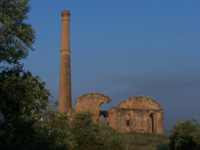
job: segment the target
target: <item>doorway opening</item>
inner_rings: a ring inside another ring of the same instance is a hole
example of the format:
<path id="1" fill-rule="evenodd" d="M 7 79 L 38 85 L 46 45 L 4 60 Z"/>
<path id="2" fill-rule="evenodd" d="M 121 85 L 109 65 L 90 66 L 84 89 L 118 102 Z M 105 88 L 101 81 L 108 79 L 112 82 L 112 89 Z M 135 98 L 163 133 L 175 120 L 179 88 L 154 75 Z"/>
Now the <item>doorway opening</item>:
<path id="1" fill-rule="evenodd" d="M 126 115 L 126 126 L 129 127 L 130 127 L 131 123 L 131 117 L 129 113 L 127 114 Z"/>
<path id="2" fill-rule="evenodd" d="M 154 114 L 152 112 L 149 116 L 149 133 L 154 133 L 155 132 L 154 129 Z"/>

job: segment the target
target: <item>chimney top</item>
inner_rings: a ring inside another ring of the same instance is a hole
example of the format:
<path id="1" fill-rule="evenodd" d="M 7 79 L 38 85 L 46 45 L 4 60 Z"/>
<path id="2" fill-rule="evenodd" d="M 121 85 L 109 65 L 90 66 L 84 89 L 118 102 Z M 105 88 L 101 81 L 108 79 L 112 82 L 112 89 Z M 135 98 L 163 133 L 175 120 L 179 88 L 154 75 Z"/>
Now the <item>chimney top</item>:
<path id="1" fill-rule="evenodd" d="M 71 16 L 70 15 L 70 11 L 68 10 L 63 10 L 61 14 L 62 16 L 67 15 Z"/>

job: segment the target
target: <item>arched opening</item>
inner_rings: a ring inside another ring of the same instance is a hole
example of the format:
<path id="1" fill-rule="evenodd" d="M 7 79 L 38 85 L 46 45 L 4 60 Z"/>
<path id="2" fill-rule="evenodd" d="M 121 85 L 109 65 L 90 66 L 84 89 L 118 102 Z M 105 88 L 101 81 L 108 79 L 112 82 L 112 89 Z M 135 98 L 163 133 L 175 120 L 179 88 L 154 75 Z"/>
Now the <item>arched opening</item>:
<path id="1" fill-rule="evenodd" d="M 131 126 L 131 117 L 129 113 L 127 114 L 126 115 L 126 126 L 129 127 Z"/>
<path id="2" fill-rule="evenodd" d="M 99 112 L 99 122 L 109 125 L 109 115 L 107 110 L 106 110 L 108 106 L 107 105 L 106 103 L 101 103 L 99 107 L 100 111 Z"/>
<path id="3" fill-rule="evenodd" d="M 154 133 L 155 132 L 154 129 L 154 114 L 152 112 L 149 116 L 149 133 Z"/>
<path id="4" fill-rule="evenodd" d="M 100 110 L 99 113 L 99 122 L 104 122 L 103 112 Z"/>
<path id="5" fill-rule="evenodd" d="M 93 112 L 93 119 L 95 122 L 99 122 L 100 118 L 101 115 L 99 114 L 101 105 L 104 103 L 108 103 L 112 100 L 110 98 L 104 95 L 97 93 L 88 93 L 90 94 L 86 94 L 78 98 L 75 105 L 75 111 L 83 111 L 81 112 L 87 111 L 89 110 L 92 114 Z"/>
<path id="6" fill-rule="evenodd" d="M 100 119 L 99 121 L 102 123 L 104 123 L 108 125 L 109 125 L 109 116 L 108 111 L 100 111 L 99 115 Z"/>

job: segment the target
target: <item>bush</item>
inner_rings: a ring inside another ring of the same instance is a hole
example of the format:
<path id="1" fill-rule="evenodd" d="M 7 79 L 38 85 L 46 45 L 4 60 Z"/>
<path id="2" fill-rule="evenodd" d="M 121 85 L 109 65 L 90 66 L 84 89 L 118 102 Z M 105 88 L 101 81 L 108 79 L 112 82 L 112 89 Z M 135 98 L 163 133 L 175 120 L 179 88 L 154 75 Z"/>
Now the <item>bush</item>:
<path id="1" fill-rule="evenodd" d="M 191 119 L 193 120 L 180 121 L 176 124 L 172 126 L 170 135 L 169 140 L 170 138 L 170 146 L 171 150 L 199 150 L 200 148 L 200 125 L 197 120 Z"/>
<path id="2" fill-rule="evenodd" d="M 70 141 L 74 144 L 72 148 L 70 149 L 81 150 L 103 150 L 101 149 L 108 150 L 122 150 L 123 148 L 123 140 L 119 133 L 117 132 L 112 128 L 104 124 L 94 123 L 92 119 L 92 114 L 88 112 L 83 112 L 85 113 L 76 113 L 72 120 L 70 129 L 71 136 Z"/>

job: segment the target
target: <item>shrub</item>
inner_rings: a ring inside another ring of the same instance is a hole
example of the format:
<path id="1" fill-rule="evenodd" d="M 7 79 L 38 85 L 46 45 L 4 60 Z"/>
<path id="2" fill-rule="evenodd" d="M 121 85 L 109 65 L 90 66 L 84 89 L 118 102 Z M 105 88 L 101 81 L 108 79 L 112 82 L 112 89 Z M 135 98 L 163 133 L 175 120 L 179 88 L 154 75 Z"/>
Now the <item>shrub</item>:
<path id="1" fill-rule="evenodd" d="M 200 125 L 197 120 L 191 119 L 193 120 L 180 121 L 176 124 L 172 126 L 170 135 L 169 140 L 170 138 L 170 146 L 171 150 L 199 150 L 200 148 Z"/>

